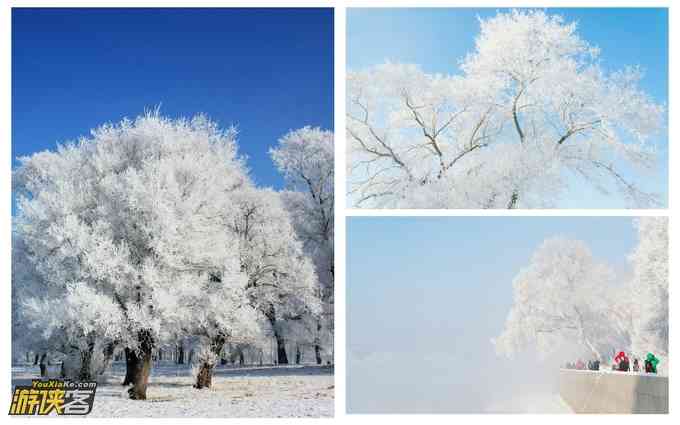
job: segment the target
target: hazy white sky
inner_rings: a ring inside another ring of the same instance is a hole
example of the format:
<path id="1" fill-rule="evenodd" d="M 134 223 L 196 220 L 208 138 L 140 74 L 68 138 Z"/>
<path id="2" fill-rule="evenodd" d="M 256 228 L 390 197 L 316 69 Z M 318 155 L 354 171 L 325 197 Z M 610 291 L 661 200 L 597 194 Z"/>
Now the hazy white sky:
<path id="1" fill-rule="evenodd" d="M 512 280 L 522 266 L 527 265 L 533 252 L 544 239 L 557 235 L 586 241 L 595 256 L 622 270 L 626 268 L 626 257 L 637 243 L 631 217 L 351 217 L 347 225 L 347 309 L 348 409 L 350 413 L 429 412 L 480 412 L 524 394 L 554 391 L 554 364 L 538 364 L 531 353 L 511 362 L 497 357 L 490 340 L 501 332 L 512 301 Z"/>

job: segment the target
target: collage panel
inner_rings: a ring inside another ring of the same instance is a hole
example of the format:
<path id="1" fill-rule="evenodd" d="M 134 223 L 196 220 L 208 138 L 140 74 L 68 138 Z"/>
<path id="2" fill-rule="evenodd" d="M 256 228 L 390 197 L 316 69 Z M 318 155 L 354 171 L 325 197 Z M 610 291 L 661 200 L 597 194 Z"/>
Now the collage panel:
<path id="1" fill-rule="evenodd" d="M 211 8 L 12 8 L 12 177 L 11 258 L 11 309 L 11 382 L 5 386 L 10 416 L 169 417 L 334 417 L 334 167 L 333 106 L 334 10 L 330 8 Z"/>
<path id="2" fill-rule="evenodd" d="M 347 352 L 347 413 L 354 414 L 616 413 L 669 413 L 669 374 L 668 221 L 666 217 L 472 217 L 350 217 L 347 221 Z"/>
<path id="3" fill-rule="evenodd" d="M 668 9 L 664 8 L 353 8 L 347 9 L 346 46 L 347 208 L 372 209 L 581 209 L 666 208 L 668 204 Z"/>

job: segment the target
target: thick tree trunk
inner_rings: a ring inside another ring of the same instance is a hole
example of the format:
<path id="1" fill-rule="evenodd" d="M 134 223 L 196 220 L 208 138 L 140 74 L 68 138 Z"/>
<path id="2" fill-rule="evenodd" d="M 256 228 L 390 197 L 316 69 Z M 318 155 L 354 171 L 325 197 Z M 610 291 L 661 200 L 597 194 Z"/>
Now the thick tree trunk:
<path id="1" fill-rule="evenodd" d="M 47 355 L 48 354 L 44 353 L 43 354 L 40 358 L 40 376 L 43 377 L 47 377 L 47 366 L 46 361 Z"/>
<path id="2" fill-rule="evenodd" d="M 210 340 L 209 350 L 212 356 L 207 358 L 199 359 L 200 365 L 199 373 L 197 375 L 194 387 L 198 389 L 209 388 L 211 387 L 212 377 L 213 371 L 215 366 L 214 361 L 219 355 L 226 340 L 226 339 L 223 335 L 219 335 Z"/>
<path id="3" fill-rule="evenodd" d="M 194 388 L 200 389 L 207 388 L 211 388 L 212 374 L 214 365 L 207 362 L 201 362 L 200 369 L 196 379 L 196 384 L 195 382 Z"/>
<path id="4" fill-rule="evenodd" d="M 277 344 L 277 356 L 278 364 L 289 364 L 285 348 L 285 341 L 284 337 L 275 331 L 275 336 Z"/>
<path id="5" fill-rule="evenodd" d="M 149 330 L 140 330 L 138 336 L 139 346 L 137 350 L 130 350 L 130 355 L 132 370 L 132 383 L 133 387 L 127 390 L 131 400 L 146 400 L 146 392 L 152 364 L 151 360 L 154 346 L 153 336 Z"/>

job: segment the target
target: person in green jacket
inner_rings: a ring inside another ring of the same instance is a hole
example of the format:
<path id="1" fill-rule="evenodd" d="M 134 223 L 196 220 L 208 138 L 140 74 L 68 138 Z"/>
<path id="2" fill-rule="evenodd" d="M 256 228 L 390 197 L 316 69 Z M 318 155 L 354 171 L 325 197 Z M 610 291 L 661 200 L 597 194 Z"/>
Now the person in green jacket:
<path id="1" fill-rule="evenodd" d="M 655 357 L 652 353 L 648 353 L 645 362 L 645 372 L 650 373 L 657 373 L 657 366 L 659 362 L 659 359 Z"/>

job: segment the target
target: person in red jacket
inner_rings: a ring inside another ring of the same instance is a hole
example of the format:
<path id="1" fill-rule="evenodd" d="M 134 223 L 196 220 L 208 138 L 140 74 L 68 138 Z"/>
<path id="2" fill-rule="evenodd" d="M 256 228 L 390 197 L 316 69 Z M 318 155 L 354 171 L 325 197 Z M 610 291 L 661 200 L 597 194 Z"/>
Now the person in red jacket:
<path id="1" fill-rule="evenodd" d="M 630 369 L 630 365 L 629 360 L 625 353 L 625 352 L 622 351 L 618 353 L 618 355 L 614 358 L 614 362 L 618 365 L 617 371 L 629 371 Z"/>

